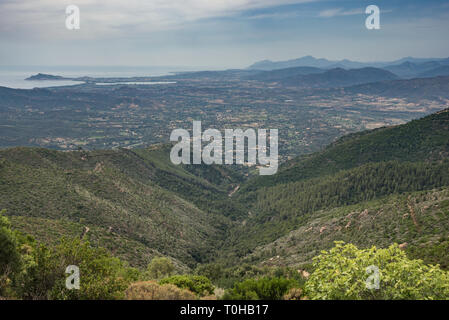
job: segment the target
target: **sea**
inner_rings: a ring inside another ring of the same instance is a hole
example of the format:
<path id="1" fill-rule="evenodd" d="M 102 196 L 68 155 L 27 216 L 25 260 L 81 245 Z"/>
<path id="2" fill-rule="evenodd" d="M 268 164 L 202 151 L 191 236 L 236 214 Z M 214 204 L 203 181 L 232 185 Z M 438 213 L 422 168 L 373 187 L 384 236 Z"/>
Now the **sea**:
<path id="1" fill-rule="evenodd" d="M 69 77 L 80 77 L 84 76 L 109 78 L 112 77 L 142 77 L 146 76 L 151 77 L 168 75 L 178 72 L 203 70 L 202 69 L 189 67 L 165 67 L 147 66 L 143 67 L 127 66 L 0 66 L 0 86 L 18 89 L 27 89 L 51 87 L 82 84 L 83 82 L 67 80 L 24 80 L 27 78 L 38 73 L 48 74 Z M 137 82 L 133 84 L 142 84 Z"/>

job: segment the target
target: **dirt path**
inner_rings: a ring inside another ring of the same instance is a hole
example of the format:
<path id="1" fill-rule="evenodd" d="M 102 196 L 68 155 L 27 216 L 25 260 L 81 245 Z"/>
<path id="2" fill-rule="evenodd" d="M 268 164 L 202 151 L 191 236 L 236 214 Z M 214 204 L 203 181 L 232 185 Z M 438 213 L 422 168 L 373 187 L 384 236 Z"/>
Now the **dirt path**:
<path id="1" fill-rule="evenodd" d="M 83 239 L 85 236 L 90 230 L 90 228 L 86 226 L 85 225 L 83 232 L 80 237 L 80 239 Z"/>
<path id="2" fill-rule="evenodd" d="M 233 194 L 239 190 L 240 186 L 241 185 L 237 185 L 228 195 L 230 197 L 232 197 Z"/>

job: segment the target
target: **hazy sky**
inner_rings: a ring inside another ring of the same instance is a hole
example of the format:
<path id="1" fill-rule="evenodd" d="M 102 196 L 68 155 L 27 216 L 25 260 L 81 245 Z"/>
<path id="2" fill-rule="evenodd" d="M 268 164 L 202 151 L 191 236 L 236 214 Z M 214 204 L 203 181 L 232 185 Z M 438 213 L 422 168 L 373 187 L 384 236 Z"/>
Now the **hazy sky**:
<path id="1" fill-rule="evenodd" d="M 331 59 L 349 59 L 362 61 L 391 60 L 406 56 L 425 57 L 449 57 L 449 1 L 433 0 L 378 0 L 362 1 L 340 0 L 329 1 L 313 0 L 102 0 L 0 0 L 0 65 L 135 65 L 229 67 L 245 67 L 256 61 L 265 59 L 282 60 L 309 55 Z M 365 26 L 365 8 L 373 3 L 381 8 L 381 30 L 367 30 Z M 77 5 L 81 12 L 81 30 L 67 30 L 65 26 L 65 7 L 70 4 Z"/>

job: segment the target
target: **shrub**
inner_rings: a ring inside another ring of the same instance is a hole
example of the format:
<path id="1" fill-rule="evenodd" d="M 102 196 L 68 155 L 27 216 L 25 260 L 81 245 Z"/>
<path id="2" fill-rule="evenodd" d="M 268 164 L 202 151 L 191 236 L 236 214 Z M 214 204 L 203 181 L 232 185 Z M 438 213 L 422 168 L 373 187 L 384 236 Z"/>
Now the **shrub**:
<path id="1" fill-rule="evenodd" d="M 154 257 L 148 266 L 147 270 L 148 274 L 151 279 L 158 279 L 169 276 L 173 273 L 174 269 L 174 266 L 171 260 L 165 257 Z"/>
<path id="2" fill-rule="evenodd" d="M 24 266 L 22 271 L 16 276 L 15 283 L 15 291 L 18 296 L 23 299 L 40 300 L 49 298 L 49 293 L 59 279 L 65 278 L 64 271 L 55 255 L 44 245 L 33 244 L 32 246 L 28 246 L 26 251 L 28 251 L 26 255 L 23 255 Z"/>
<path id="3" fill-rule="evenodd" d="M 1 214 L 5 212 L 0 210 L 0 296 L 6 296 L 10 298 L 33 299 L 118 299 L 124 297 L 124 292 L 130 283 L 138 280 L 141 276 L 137 269 L 130 268 L 117 258 L 112 257 L 104 248 L 93 248 L 88 243 L 79 239 L 71 240 L 62 239 L 60 244 L 55 248 L 50 249 L 43 245 L 39 245 L 32 237 L 24 235 L 16 231 L 11 230 L 9 220 Z M 70 290 L 66 288 L 65 281 L 68 276 L 65 272 L 68 265 L 77 265 L 80 269 L 80 290 Z"/>
<path id="4" fill-rule="evenodd" d="M 303 294 L 303 290 L 300 288 L 291 288 L 283 297 L 284 300 L 304 300 L 305 298 Z"/>
<path id="5" fill-rule="evenodd" d="M 265 277 L 260 279 L 248 279 L 242 282 L 236 283 L 232 289 L 228 290 L 222 299 L 239 300 L 281 300 L 288 291 L 290 289 L 297 285 L 297 281 L 281 277 L 273 278 Z"/>
<path id="6" fill-rule="evenodd" d="M 139 282 L 131 284 L 126 291 L 125 294 L 127 300 L 192 300 L 196 299 L 195 294 L 185 289 L 181 289 L 172 284 L 161 285 L 154 281 L 148 281 L 144 282 Z"/>
<path id="7" fill-rule="evenodd" d="M 51 299 L 77 300 L 114 299 L 120 299 L 124 297 L 124 292 L 132 281 L 137 281 L 135 272 L 131 272 L 120 259 L 113 257 L 103 248 L 92 248 L 89 243 L 78 239 L 69 241 L 64 239 L 56 249 L 55 254 L 60 266 L 59 272 L 62 272 L 63 277 L 58 279 L 51 292 Z M 80 290 L 70 290 L 65 288 L 65 280 L 68 275 L 64 273 L 65 269 L 69 265 L 77 265 L 80 269 Z"/>
<path id="8" fill-rule="evenodd" d="M 170 277 L 161 280 L 159 284 L 172 284 L 180 288 L 187 289 L 192 292 L 199 296 L 203 296 L 210 295 L 214 293 L 214 287 L 210 280 L 206 276 L 190 275 L 178 275 Z"/>
<path id="9" fill-rule="evenodd" d="M 314 258 L 314 270 L 305 285 L 305 294 L 312 299 L 449 299 L 449 274 L 438 267 L 425 265 L 421 260 L 410 260 L 397 244 L 385 249 L 378 249 L 374 247 L 367 249 L 359 249 L 350 243 L 346 245 L 342 242 L 336 242 L 336 246 L 329 251 L 322 251 L 321 255 Z M 376 266 L 379 271 L 379 289 L 369 289 L 366 282 L 370 276 L 367 272 L 368 266 Z"/>
<path id="10" fill-rule="evenodd" d="M 17 235 L 11 228 L 10 222 L 7 218 L 3 216 L 6 210 L 1 210 L 0 213 L 0 295 L 5 294 L 7 289 L 9 289 L 10 286 L 15 273 L 19 272 L 21 265 L 21 257 L 19 249 L 19 241 Z"/>

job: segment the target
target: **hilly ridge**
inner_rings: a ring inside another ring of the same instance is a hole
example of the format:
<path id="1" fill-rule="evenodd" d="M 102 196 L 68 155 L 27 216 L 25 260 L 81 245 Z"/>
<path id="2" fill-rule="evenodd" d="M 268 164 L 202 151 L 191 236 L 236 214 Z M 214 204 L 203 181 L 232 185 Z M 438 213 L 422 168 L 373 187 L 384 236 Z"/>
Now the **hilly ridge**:
<path id="1" fill-rule="evenodd" d="M 243 186 L 241 191 L 245 191 L 246 188 L 253 189 L 253 185 L 269 186 L 313 177 L 335 173 L 340 170 L 353 168 L 366 163 L 394 160 L 403 161 L 420 161 L 441 159 L 448 156 L 449 152 L 449 108 L 421 119 L 415 120 L 403 125 L 381 128 L 347 135 L 339 139 L 319 152 L 293 160 L 283 166 L 277 175 L 269 177 L 258 177 Z"/>
<path id="2" fill-rule="evenodd" d="M 251 65 L 248 69 L 271 70 L 295 67 L 307 67 L 330 68 L 334 68 L 335 66 L 339 66 L 345 68 L 381 67 L 396 65 L 407 63 L 420 64 L 434 61 L 438 62 L 447 63 L 449 59 L 441 58 L 421 58 L 405 57 L 395 61 L 375 62 L 364 62 L 352 61 L 347 59 L 339 60 L 330 60 L 323 58 L 316 58 L 310 55 L 299 58 L 283 61 L 277 61 L 265 60 L 257 62 Z"/>
<path id="3" fill-rule="evenodd" d="M 71 230 L 72 234 L 81 234 L 84 226 L 91 230 L 87 235 L 107 247 L 113 247 L 112 243 L 119 244 L 116 248 L 134 265 L 146 265 L 153 255 L 167 255 L 185 265 L 191 266 L 207 257 L 213 243 L 220 240 L 226 226 L 230 221 L 221 207 L 216 209 L 209 205 L 207 212 L 203 211 L 207 202 L 198 201 L 198 206 L 193 203 L 200 199 L 219 199 L 221 194 L 224 200 L 227 196 L 227 189 L 222 186 L 217 186 L 179 167 L 172 166 L 167 159 L 166 146 L 157 146 L 152 148 L 138 151 L 123 150 L 109 151 L 83 151 L 63 152 L 32 148 L 13 148 L 0 151 L 0 205 L 15 222 L 33 235 L 48 227 L 57 234 L 50 241 L 57 239 L 65 234 L 64 230 Z M 224 180 L 230 179 L 231 174 L 221 170 L 213 176 L 222 175 Z M 35 221 L 35 228 L 27 227 L 27 221 Z M 221 214 L 214 214 L 218 209 Z M 137 249 L 140 253 L 132 254 Z"/>
<path id="4" fill-rule="evenodd" d="M 278 82 L 284 85 L 306 88 L 323 88 L 344 87 L 367 83 L 399 79 L 396 75 L 386 70 L 370 67 L 346 70 L 342 68 L 333 68 L 328 70 L 312 67 L 291 67 L 293 68 L 279 69 L 268 71 L 263 71 L 247 77 L 248 79 L 269 82 Z"/>

